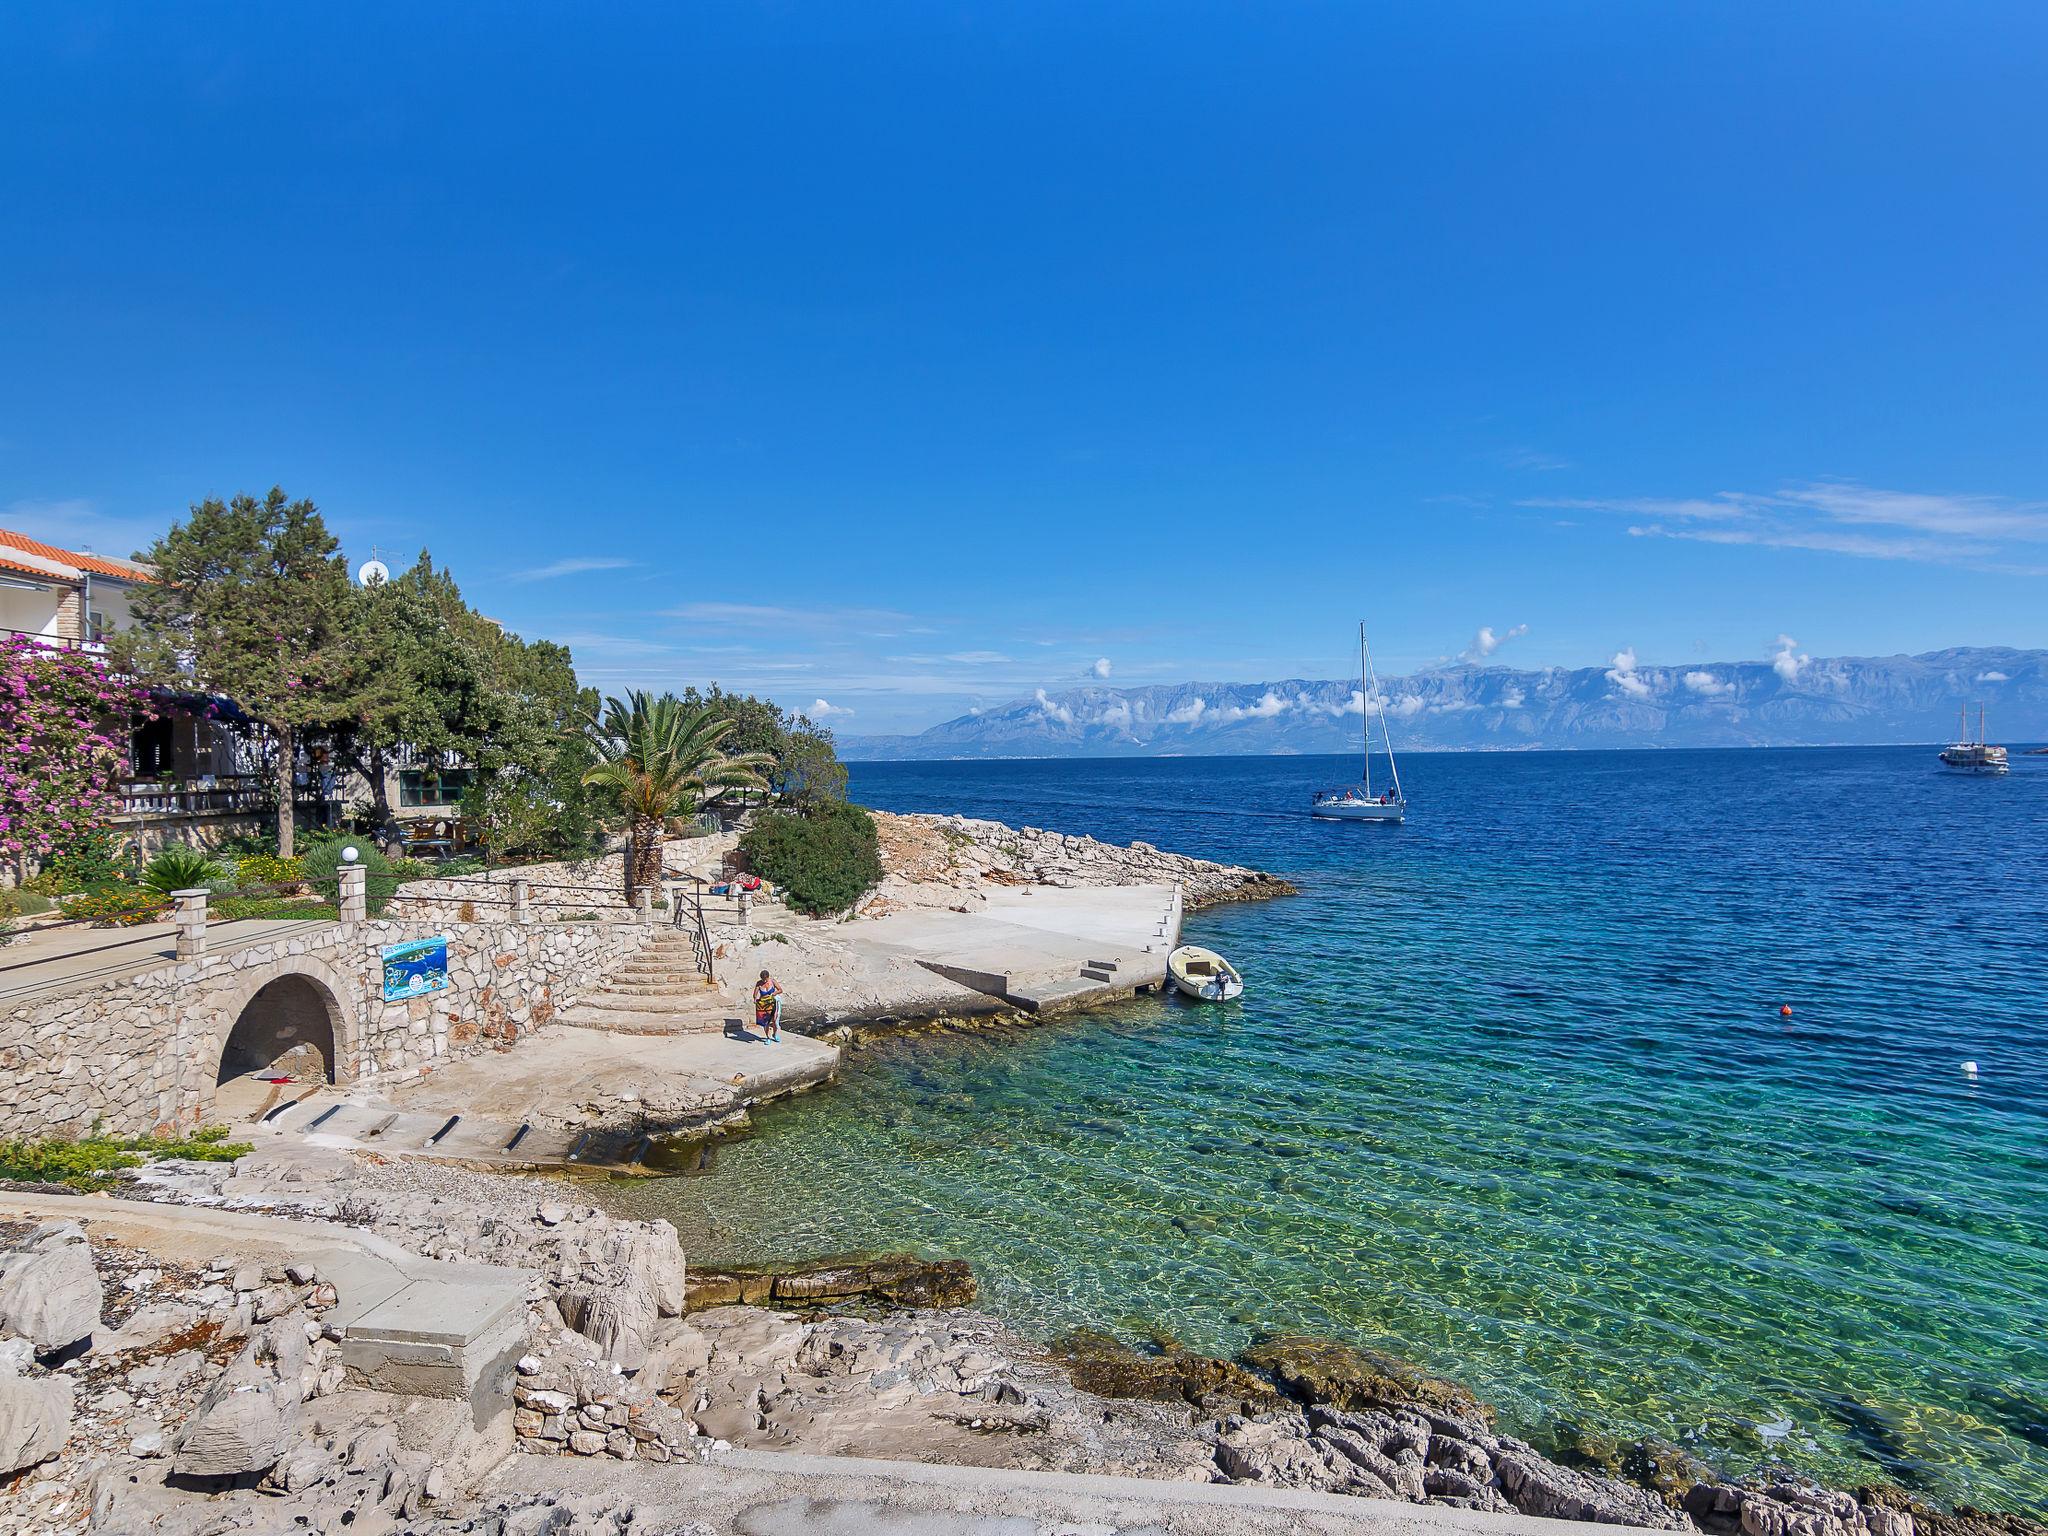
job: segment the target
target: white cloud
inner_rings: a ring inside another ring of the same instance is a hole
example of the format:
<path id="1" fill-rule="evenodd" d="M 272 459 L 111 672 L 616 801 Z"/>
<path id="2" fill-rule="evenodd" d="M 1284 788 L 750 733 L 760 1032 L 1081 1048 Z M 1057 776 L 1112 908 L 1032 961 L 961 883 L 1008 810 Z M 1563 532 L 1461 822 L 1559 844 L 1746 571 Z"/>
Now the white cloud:
<path id="1" fill-rule="evenodd" d="M 1043 686 L 1035 690 L 1034 699 L 1045 716 L 1061 723 L 1072 725 L 1074 718 L 1072 709 L 1051 699 Z"/>
<path id="2" fill-rule="evenodd" d="M 1735 691 L 1733 682 L 1724 681 L 1711 672 L 1703 670 L 1693 670 L 1684 674 L 1683 680 L 1686 687 L 1703 696 L 1714 697 L 1731 694 Z"/>
<path id="3" fill-rule="evenodd" d="M 1810 657 L 1797 651 L 1797 642 L 1791 636 L 1781 633 L 1776 639 L 1771 660 L 1772 669 L 1783 682 L 1790 683 L 1797 681 L 1803 668 L 1811 661 Z"/>
<path id="4" fill-rule="evenodd" d="M 1116 703 L 1103 708 L 1094 718 L 1094 724 L 1114 726 L 1128 731 L 1132 721 L 1132 712 L 1128 702 L 1120 700 Z"/>
<path id="5" fill-rule="evenodd" d="M 837 717 L 842 718 L 851 716 L 856 712 L 850 707 L 836 706 L 819 697 L 806 712 L 812 720 L 821 721 Z"/>
<path id="6" fill-rule="evenodd" d="M 962 652 L 948 653 L 944 659 L 951 662 L 968 665 L 988 665 L 1009 663 L 1010 659 L 1004 654 L 987 650 L 971 650 Z"/>
<path id="7" fill-rule="evenodd" d="M 1203 716 L 1207 708 L 1206 700 L 1198 696 L 1178 706 L 1166 714 L 1165 719 L 1168 723 L 1190 725 L 1199 721 Z"/>
<path id="8" fill-rule="evenodd" d="M 662 616 L 703 623 L 745 627 L 816 629 L 879 624 L 900 624 L 909 622 L 909 616 L 893 610 L 856 608 L 834 609 L 747 604 L 717 601 L 696 601 L 663 611 Z"/>
<path id="9" fill-rule="evenodd" d="M 1520 709 L 1525 702 L 1525 694 L 1521 688 L 1510 685 L 1503 693 L 1498 703 L 1499 707 L 1507 709 Z"/>
<path id="10" fill-rule="evenodd" d="M 1405 695 L 1387 704 L 1387 712 L 1397 718 L 1406 719 L 1411 718 L 1423 711 L 1425 707 L 1425 700 L 1418 695 Z"/>
<path id="11" fill-rule="evenodd" d="M 504 579 L 516 583 L 528 583 L 587 573 L 618 570 L 633 567 L 637 562 L 628 559 L 615 557 L 572 557 L 558 560 L 545 565 L 511 573 Z"/>
<path id="12" fill-rule="evenodd" d="M 1087 670 L 1089 675 L 1099 680 L 1105 680 L 1111 675 L 1112 664 L 1109 658 L 1102 657 L 1095 660 Z"/>
<path id="13" fill-rule="evenodd" d="M 1272 718 L 1288 711 L 1293 705 L 1269 688 L 1256 704 L 1247 707 L 1223 706 L 1213 711 L 1213 716 L 1220 724 L 1229 724 L 1245 719 L 1261 719 Z"/>
<path id="14" fill-rule="evenodd" d="M 2016 563 L 2021 553 L 2012 546 L 2048 542 L 2048 502 L 2014 500 L 1977 494 L 1904 492 L 1872 488 L 1846 482 L 1793 484 L 1768 493 L 1726 491 L 1695 498 L 1628 497 L 1593 499 L 1539 498 L 1522 501 L 1521 506 L 1609 512 L 1652 521 L 1628 526 L 1630 536 L 1672 538 L 1724 545 L 1743 545 L 1806 550 L 1869 558 L 1963 565 L 2027 575 L 2048 574 L 2048 568 L 2036 563 Z"/>
<path id="15" fill-rule="evenodd" d="M 1527 623 L 1512 626 L 1498 635 L 1490 626 L 1480 626 L 1471 643 L 1461 655 L 1460 660 L 1469 663 L 1476 664 L 1491 656 L 1501 645 L 1525 635 L 1530 630 Z"/>
<path id="16" fill-rule="evenodd" d="M 2010 681 L 2010 676 L 2003 671 L 1989 670 L 1978 675 L 1976 681 L 1982 683 L 2000 683 Z"/>
<path id="17" fill-rule="evenodd" d="M 1649 698 L 1653 693 L 1653 687 L 1647 680 L 1636 673 L 1637 657 L 1633 647 L 1629 646 L 1616 653 L 1604 677 L 1628 695 L 1635 698 Z"/>

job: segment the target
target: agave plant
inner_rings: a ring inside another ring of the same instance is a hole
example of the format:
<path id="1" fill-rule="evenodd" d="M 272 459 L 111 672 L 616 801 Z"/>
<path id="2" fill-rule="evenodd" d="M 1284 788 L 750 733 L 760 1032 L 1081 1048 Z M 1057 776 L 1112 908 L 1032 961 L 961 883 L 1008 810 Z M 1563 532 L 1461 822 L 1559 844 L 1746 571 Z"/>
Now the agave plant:
<path id="1" fill-rule="evenodd" d="M 626 869 L 626 896 L 659 885 L 662 835 L 669 821 L 695 813 L 702 792 L 716 788 L 763 788 L 774 759 L 762 751 L 728 755 L 721 747 L 736 723 L 705 708 L 691 709 L 669 693 L 657 697 L 635 689 L 624 699 L 608 698 L 603 713 L 587 716 L 581 734 L 594 759 L 581 782 L 609 791 L 628 820 L 630 840 Z"/>
<path id="2" fill-rule="evenodd" d="M 226 872 L 208 855 L 196 849 L 173 847 L 162 850 L 152 858 L 142 873 L 141 884 L 146 889 L 167 896 L 177 890 L 213 887 L 227 878 Z"/>

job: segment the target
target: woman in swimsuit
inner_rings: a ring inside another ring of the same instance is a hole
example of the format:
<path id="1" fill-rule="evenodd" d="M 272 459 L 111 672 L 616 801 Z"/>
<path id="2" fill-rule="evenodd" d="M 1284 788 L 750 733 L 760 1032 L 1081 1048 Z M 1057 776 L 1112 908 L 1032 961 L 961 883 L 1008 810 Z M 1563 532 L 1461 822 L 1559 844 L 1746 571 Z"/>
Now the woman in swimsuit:
<path id="1" fill-rule="evenodd" d="M 763 969 L 753 992 L 757 1026 L 762 1032 L 765 1040 L 780 1043 L 779 1020 L 782 990 L 772 978 L 768 970 Z"/>

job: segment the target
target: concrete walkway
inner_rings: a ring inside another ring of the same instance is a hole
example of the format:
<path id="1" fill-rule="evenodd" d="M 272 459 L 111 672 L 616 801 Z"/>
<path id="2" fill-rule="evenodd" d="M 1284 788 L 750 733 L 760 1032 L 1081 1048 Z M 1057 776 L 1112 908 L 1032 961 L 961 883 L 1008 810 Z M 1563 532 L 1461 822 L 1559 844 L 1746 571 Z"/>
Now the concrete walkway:
<path id="1" fill-rule="evenodd" d="M 517 1456 L 503 1462 L 486 1482 L 486 1494 L 550 1493 L 576 1498 L 609 1493 L 631 1501 L 637 1519 L 656 1529 L 688 1529 L 693 1521 L 745 1536 L 1043 1536 L 1055 1532 L 1108 1536 L 1438 1536 L 1610 1536 L 1625 1528 L 1248 1485 L 1189 1484 L 1089 1475 L 1022 1471 L 731 1449 L 705 1465 L 679 1462 L 663 1465 Z"/>
<path id="2" fill-rule="evenodd" d="M 511 1050 L 450 1061 L 418 1079 L 319 1089 L 271 1105 L 263 1119 L 233 1126 L 236 1137 L 298 1139 L 315 1146 L 363 1149 L 513 1169 L 551 1167 L 636 1168 L 653 1149 L 653 1136 L 718 1123 L 749 1107 L 829 1080 L 838 1071 L 838 1048 L 785 1030 L 781 1044 L 767 1044 L 749 1030 L 736 1035 L 707 1032 L 650 1037 L 553 1026 L 525 1039 Z"/>
<path id="3" fill-rule="evenodd" d="M 175 925 L 164 921 L 127 928 L 99 928 L 83 925 L 27 929 L 0 950 L 0 1002 L 19 1002 L 41 993 L 56 993 L 102 985 L 176 960 Z M 241 919 L 208 924 L 207 934 L 208 955 L 224 954 L 285 935 L 330 927 L 327 920 L 298 921 Z"/>

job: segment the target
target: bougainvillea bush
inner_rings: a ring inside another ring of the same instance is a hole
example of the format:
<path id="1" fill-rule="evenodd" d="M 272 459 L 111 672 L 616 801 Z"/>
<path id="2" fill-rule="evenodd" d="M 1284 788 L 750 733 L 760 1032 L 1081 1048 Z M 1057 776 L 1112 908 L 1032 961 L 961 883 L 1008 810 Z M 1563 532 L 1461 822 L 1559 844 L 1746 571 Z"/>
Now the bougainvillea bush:
<path id="1" fill-rule="evenodd" d="M 104 657 L 47 648 L 26 637 L 16 636 L 0 647 L 0 856 L 42 858 L 85 832 L 108 824 L 119 811 L 118 781 L 127 764 L 127 735 L 135 722 L 149 715 L 145 690 L 114 673 Z"/>

